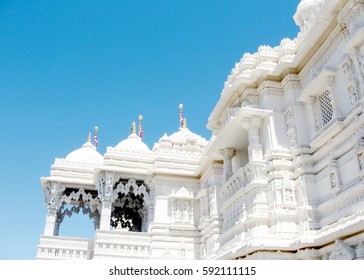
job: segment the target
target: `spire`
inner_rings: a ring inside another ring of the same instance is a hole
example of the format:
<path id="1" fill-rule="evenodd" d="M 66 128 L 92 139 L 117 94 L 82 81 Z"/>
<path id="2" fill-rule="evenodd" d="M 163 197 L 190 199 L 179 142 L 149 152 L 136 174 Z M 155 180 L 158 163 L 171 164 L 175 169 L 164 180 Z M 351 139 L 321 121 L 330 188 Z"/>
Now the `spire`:
<path id="1" fill-rule="evenodd" d="M 138 119 L 139 123 L 139 133 L 138 133 L 140 138 L 143 138 L 143 135 L 144 131 L 142 126 L 142 122 L 143 116 L 141 115 L 140 114 Z"/>
<path id="2" fill-rule="evenodd" d="M 94 136 L 93 140 L 94 142 L 94 146 L 97 147 L 98 145 L 98 129 L 100 129 L 96 126 L 94 129 Z"/>
<path id="3" fill-rule="evenodd" d="M 89 132 L 88 137 L 87 143 L 88 141 L 90 144 L 91 140 L 91 132 Z"/>
<path id="4" fill-rule="evenodd" d="M 183 111 L 183 104 L 179 104 L 179 108 L 180 122 L 180 128 L 183 128 L 184 126 L 185 118 L 184 120 Z"/>
<path id="5" fill-rule="evenodd" d="M 132 133 L 136 133 L 136 125 L 134 121 L 132 124 L 131 134 Z"/>
<path id="6" fill-rule="evenodd" d="M 184 118 L 183 128 L 187 128 L 187 120 L 188 119 Z"/>

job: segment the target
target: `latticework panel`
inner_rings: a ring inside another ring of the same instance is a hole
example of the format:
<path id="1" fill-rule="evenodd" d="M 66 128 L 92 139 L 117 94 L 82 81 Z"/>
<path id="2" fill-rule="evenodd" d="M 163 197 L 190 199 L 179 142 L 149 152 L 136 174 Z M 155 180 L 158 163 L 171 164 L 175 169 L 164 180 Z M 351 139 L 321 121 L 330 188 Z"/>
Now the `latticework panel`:
<path id="1" fill-rule="evenodd" d="M 330 91 L 329 90 L 325 90 L 318 98 L 321 115 L 322 123 L 322 125 L 326 125 L 332 119 L 333 115 L 333 107 L 331 101 Z"/>

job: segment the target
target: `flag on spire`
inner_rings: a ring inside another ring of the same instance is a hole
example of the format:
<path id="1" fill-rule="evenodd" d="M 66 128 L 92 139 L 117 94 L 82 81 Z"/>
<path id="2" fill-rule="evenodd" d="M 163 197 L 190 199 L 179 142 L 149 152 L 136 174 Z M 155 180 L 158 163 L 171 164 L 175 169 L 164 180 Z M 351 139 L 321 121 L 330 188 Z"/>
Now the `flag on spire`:
<path id="1" fill-rule="evenodd" d="M 94 138 L 93 136 L 94 146 L 97 147 L 98 145 L 98 127 L 95 127 L 94 130 Z"/>
<path id="2" fill-rule="evenodd" d="M 185 122 L 183 114 L 183 104 L 179 104 L 180 116 L 180 128 L 183 128 L 184 126 L 184 122 Z"/>
<path id="3" fill-rule="evenodd" d="M 142 138 L 143 138 L 143 135 L 144 131 L 142 125 L 142 121 L 143 117 L 141 114 L 138 119 L 139 121 L 139 137 Z"/>

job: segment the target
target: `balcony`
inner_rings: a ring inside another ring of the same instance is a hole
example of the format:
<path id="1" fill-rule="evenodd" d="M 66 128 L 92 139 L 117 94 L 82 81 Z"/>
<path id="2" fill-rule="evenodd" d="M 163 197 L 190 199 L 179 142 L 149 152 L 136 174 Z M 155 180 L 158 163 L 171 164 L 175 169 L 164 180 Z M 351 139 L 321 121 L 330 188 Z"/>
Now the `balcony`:
<path id="1" fill-rule="evenodd" d="M 248 184 L 253 183 L 266 183 L 266 173 L 264 169 L 265 165 L 263 162 L 250 162 L 244 166 L 238 169 L 228 180 L 228 181 L 223 184 L 222 191 L 223 196 L 225 201 L 229 200 L 238 190 L 245 188 Z"/>

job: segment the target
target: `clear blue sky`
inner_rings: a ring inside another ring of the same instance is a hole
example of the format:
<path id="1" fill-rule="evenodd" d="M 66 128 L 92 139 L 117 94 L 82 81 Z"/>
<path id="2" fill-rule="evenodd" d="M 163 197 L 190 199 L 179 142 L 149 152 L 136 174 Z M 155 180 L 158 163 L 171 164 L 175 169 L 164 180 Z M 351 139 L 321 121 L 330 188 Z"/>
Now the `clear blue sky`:
<path id="1" fill-rule="evenodd" d="M 44 228 L 46 211 L 39 177 L 49 175 L 50 167 L 56 157 L 62 158 L 86 142 L 88 132 L 99 126 L 99 152 L 104 154 L 107 146 L 114 146 L 129 135 L 131 122 L 136 121 L 139 114 L 144 116 L 144 141 L 151 148 L 165 132 L 169 135 L 179 129 L 178 103 L 185 104 L 184 112 L 190 129 L 208 139 L 212 133 L 206 129 L 207 119 L 220 96 L 224 83 L 232 68 L 245 52 L 255 53 L 259 45 L 277 46 L 283 37 L 294 38 L 298 31 L 292 17 L 300 0 L 158 0 L 154 1 L 124 0 L 97 1 L 71 0 L 60 1 L 48 0 L 0 0 L 0 150 L 2 199 L 0 205 L 0 259 L 34 259 L 40 236 Z M 83 216 L 65 222 L 62 234 L 77 234 L 71 230 L 86 232 Z M 92 222 L 86 221 L 87 226 L 92 230 Z"/>

